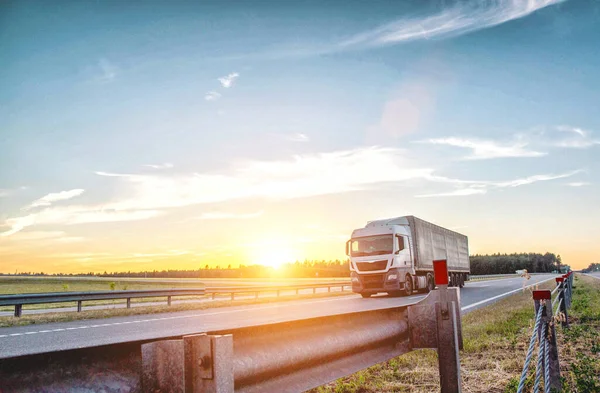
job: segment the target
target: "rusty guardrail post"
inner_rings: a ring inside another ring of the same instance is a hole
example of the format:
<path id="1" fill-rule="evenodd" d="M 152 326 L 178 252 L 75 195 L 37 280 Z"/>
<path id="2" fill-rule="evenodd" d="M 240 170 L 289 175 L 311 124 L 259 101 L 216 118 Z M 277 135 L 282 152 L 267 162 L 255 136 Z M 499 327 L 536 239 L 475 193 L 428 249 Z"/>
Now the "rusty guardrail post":
<path id="1" fill-rule="evenodd" d="M 548 364 L 546 364 L 546 359 L 543 359 L 542 362 L 544 369 L 549 368 L 549 376 L 550 380 L 545 383 L 549 383 L 550 389 L 555 389 L 557 392 L 561 390 L 560 371 L 556 338 L 555 325 L 553 320 L 553 316 L 550 290 L 533 290 L 533 296 L 536 316 L 540 307 L 544 307 L 541 318 L 538 334 L 538 340 L 546 340 L 545 344 L 548 346 L 549 353 Z"/>

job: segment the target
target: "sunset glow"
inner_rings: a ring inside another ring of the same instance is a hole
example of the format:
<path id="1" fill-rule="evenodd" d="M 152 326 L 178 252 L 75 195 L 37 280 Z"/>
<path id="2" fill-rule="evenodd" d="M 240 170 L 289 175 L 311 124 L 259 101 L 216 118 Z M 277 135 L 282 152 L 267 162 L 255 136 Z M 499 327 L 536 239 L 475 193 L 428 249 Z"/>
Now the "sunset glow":
<path id="1" fill-rule="evenodd" d="M 345 259 L 345 244 L 353 230 L 374 219 L 412 215 L 468 235 L 470 253 L 552 252 L 575 269 L 598 261 L 600 230 L 600 119 L 597 106 L 600 99 L 600 52 L 593 37 L 600 37 L 597 15 L 573 1 L 553 1 L 495 2 L 476 7 L 444 6 L 445 2 L 244 2 L 229 4 L 218 2 L 158 2 L 146 7 L 118 7 L 101 2 L 68 2 L 57 8 L 23 1 L 0 6 L 3 56 L 0 77 L 0 273 L 28 272 L 65 273 L 221 268 L 260 264 L 276 268 L 291 261 Z"/>

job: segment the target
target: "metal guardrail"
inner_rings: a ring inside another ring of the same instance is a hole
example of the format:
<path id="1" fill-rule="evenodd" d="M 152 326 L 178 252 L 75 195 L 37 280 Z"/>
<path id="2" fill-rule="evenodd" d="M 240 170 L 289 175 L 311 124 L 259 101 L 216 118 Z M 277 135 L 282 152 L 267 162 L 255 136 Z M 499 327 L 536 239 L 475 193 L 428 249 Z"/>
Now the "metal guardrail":
<path id="1" fill-rule="evenodd" d="M 148 290 L 132 290 L 81 292 L 30 293 L 28 294 L 0 295 L 0 306 L 15 306 L 14 317 L 22 317 L 23 305 L 71 302 L 77 302 L 77 312 L 81 312 L 83 307 L 83 301 L 126 299 L 126 307 L 131 308 L 131 298 L 143 298 L 166 297 L 170 307 L 172 297 L 181 296 L 202 296 L 210 294 L 214 300 L 217 294 L 230 294 L 230 299 L 234 300 L 236 294 L 254 293 L 257 299 L 259 293 L 274 292 L 279 296 L 283 291 L 295 291 L 297 295 L 301 289 L 313 289 L 313 295 L 317 288 L 327 288 L 329 293 L 332 288 L 340 287 L 343 292 L 346 287 L 351 288 L 351 282 L 332 282 L 324 283 L 276 286 L 219 287 L 209 288 L 154 289 Z"/>
<path id="2" fill-rule="evenodd" d="M 15 306 L 15 317 L 20 317 L 22 314 L 22 306 L 30 304 L 40 304 L 70 302 L 77 301 L 77 312 L 82 311 L 82 301 L 126 299 L 127 308 L 131 308 L 131 298 L 167 297 L 167 301 L 170 306 L 171 298 L 175 296 L 200 296 L 205 295 L 205 288 L 199 289 L 164 289 L 142 290 L 105 291 L 83 292 L 67 292 L 45 293 L 35 293 L 8 295 L 0 295 L 0 306 Z"/>
<path id="3" fill-rule="evenodd" d="M 462 343 L 459 289 L 440 285 L 438 289 L 431 291 L 425 299 L 413 305 L 335 315 L 184 336 L 180 339 L 156 341 L 142 345 L 142 391 L 230 393 L 291 392 L 305 391 L 419 348 L 433 348 L 438 350 L 441 387 L 443 393 L 460 392 L 461 385 L 459 353 Z"/>
<path id="4" fill-rule="evenodd" d="M 563 328 L 569 328 L 568 308 L 570 309 L 573 284 L 573 271 L 555 279 L 557 284 L 554 290 L 537 290 L 533 291 L 536 318 L 520 380 L 516 393 L 524 392 L 527 377 L 536 342 L 539 342 L 537 355 L 536 370 L 533 392 L 538 393 L 543 384 L 543 392 L 548 393 L 561 390 L 560 368 L 558 357 L 558 351 L 555 327 L 555 322 L 561 322 Z M 553 294 L 557 294 L 553 302 L 551 299 Z"/>

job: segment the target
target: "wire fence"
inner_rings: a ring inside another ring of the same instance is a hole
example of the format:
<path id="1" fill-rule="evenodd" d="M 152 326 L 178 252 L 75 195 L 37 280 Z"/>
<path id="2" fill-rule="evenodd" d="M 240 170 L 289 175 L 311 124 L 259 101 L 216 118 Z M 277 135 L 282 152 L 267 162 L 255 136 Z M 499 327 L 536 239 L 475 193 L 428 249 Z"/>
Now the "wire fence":
<path id="1" fill-rule="evenodd" d="M 556 339 L 555 324 L 560 322 L 563 328 L 568 328 L 568 309 L 570 308 L 574 275 L 570 272 L 556 279 L 557 286 L 552 290 L 539 290 L 533 291 L 533 299 L 535 303 L 536 317 L 535 322 L 523 368 L 516 393 L 523 393 L 526 388 L 530 367 L 537 343 L 537 360 L 535 364 L 535 377 L 533 387 L 533 393 L 557 391 L 561 390 L 560 372 Z M 553 301 L 552 295 L 556 295 Z"/>

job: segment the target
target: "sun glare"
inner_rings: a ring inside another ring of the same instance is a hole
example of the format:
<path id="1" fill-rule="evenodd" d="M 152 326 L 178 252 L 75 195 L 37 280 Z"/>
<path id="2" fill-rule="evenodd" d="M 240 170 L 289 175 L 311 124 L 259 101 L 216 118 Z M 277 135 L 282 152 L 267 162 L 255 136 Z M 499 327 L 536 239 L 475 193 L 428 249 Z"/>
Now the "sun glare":
<path id="1" fill-rule="evenodd" d="M 260 249 L 256 250 L 256 255 L 253 259 L 253 262 L 260 265 L 267 266 L 277 269 L 287 263 L 292 263 L 296 260 L 294 254 L 293 250 L 283 247 L 278 247 L 274 248 L 268 245 Z"/>

